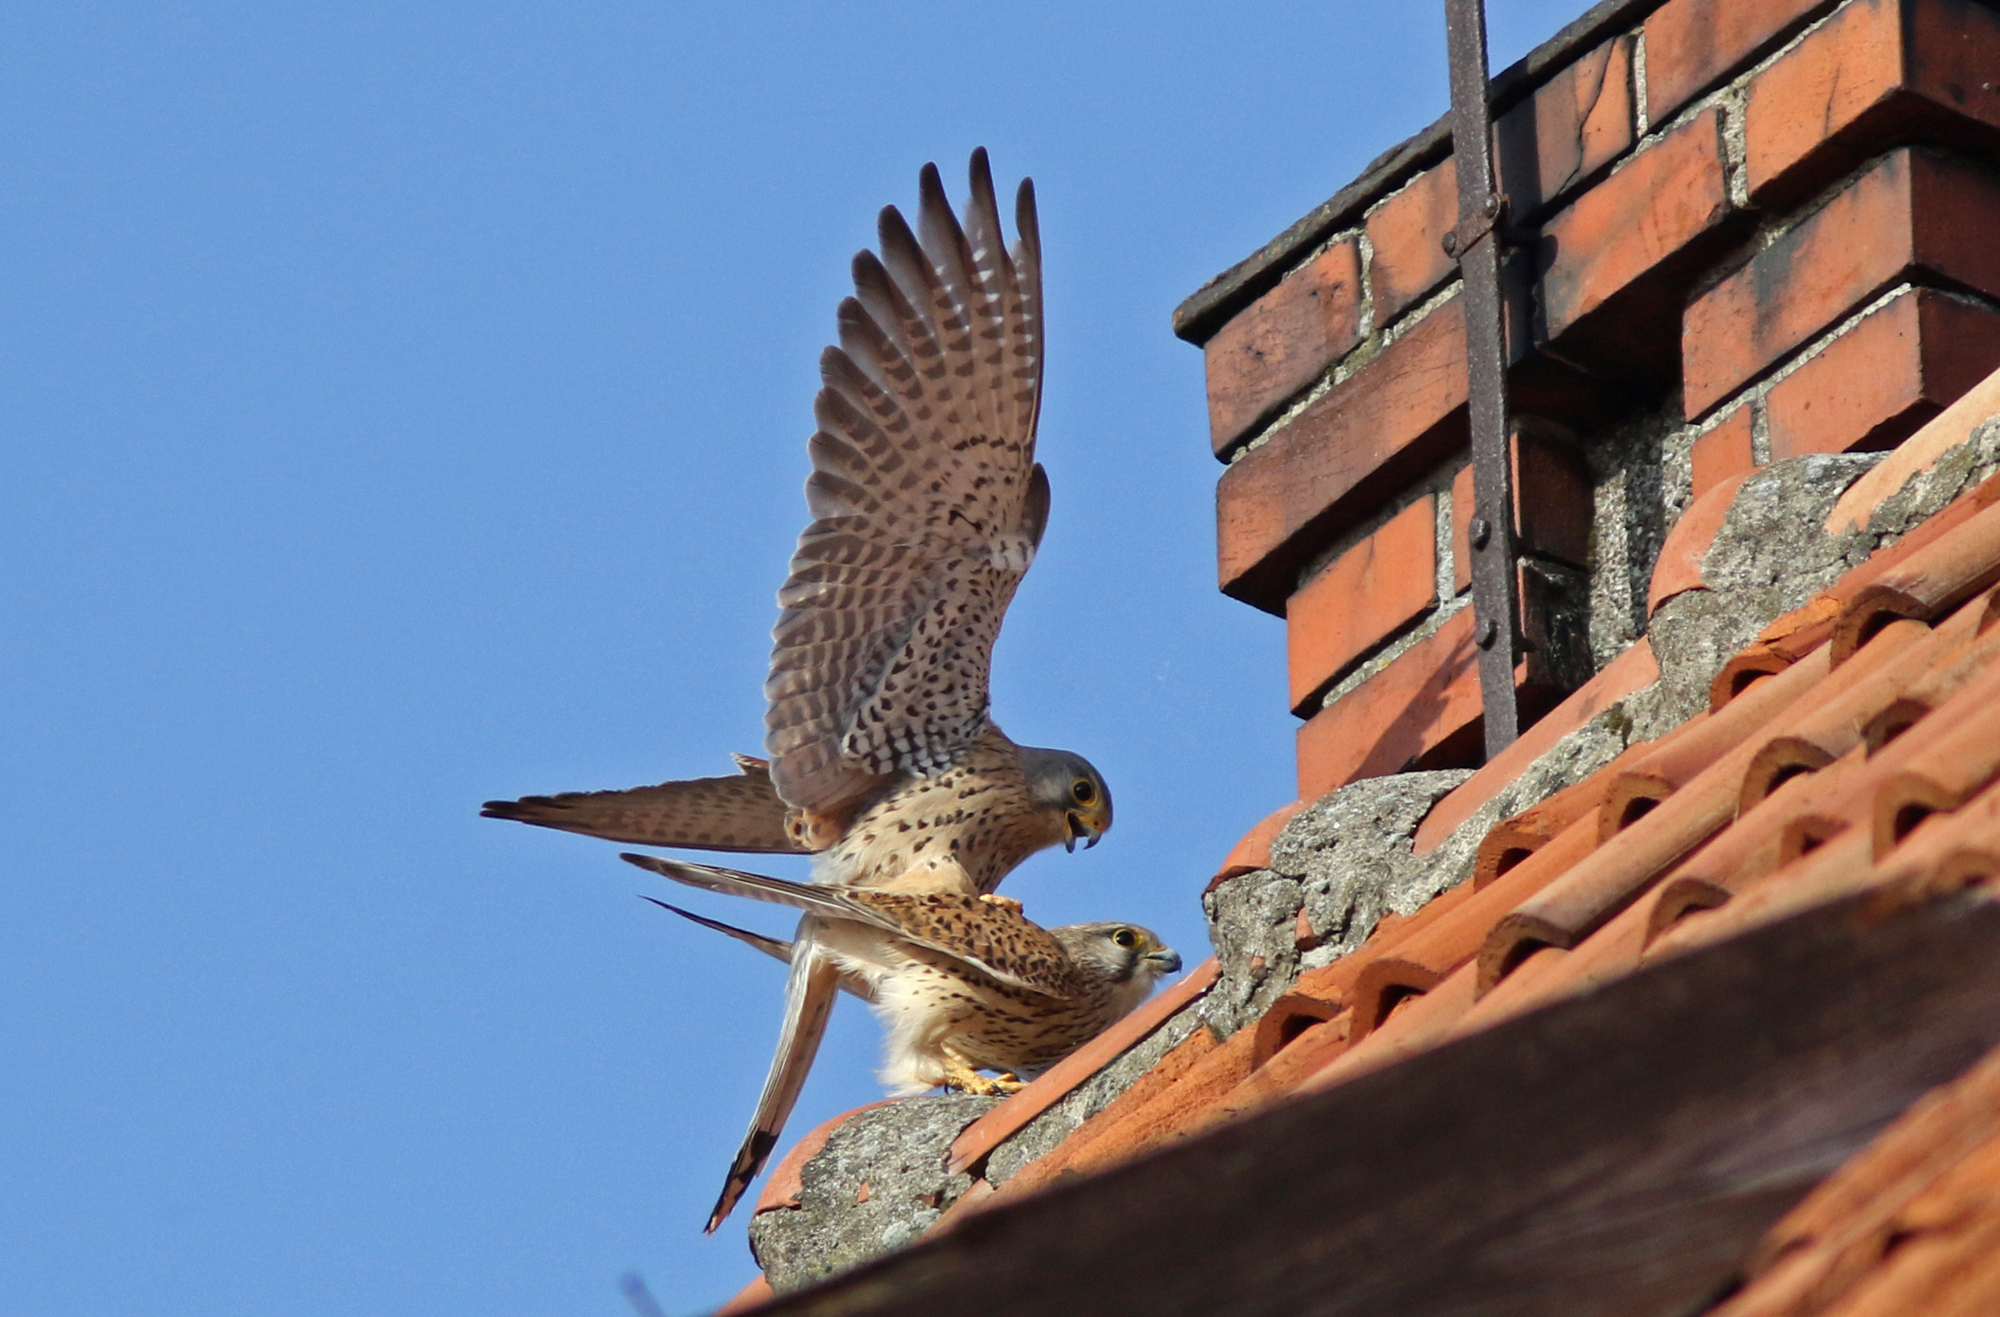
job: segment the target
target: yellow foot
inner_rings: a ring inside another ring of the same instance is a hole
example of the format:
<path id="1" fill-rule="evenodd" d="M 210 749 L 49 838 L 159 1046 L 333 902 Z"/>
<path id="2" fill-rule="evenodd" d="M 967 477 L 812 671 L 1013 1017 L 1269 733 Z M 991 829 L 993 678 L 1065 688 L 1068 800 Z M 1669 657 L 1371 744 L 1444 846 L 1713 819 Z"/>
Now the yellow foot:
<path id="1" fill-rule="evenodd" d="M 1004 909 L 1010 913 L 1019 915 L 1024 907 L 1019 900 L 1013 898 L 991 893 L 987 893 L 980 896 L 981 901 Z"/>
<path id="2" fill-rule="evenodd" d="M 982 1096 L 1004 1097 L 1016 1092 L 1026 1086 L 1020 1080 L 1008 1073 L 990 1079 L 957 1062 L 950 1062 L 942 1084 L 945 1088 Z"/>

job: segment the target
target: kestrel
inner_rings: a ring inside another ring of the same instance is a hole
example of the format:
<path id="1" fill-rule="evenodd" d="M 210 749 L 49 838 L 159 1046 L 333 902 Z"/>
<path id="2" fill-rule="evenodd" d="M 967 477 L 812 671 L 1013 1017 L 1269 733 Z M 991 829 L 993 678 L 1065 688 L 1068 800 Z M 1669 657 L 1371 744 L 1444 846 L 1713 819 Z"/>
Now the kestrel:
<path id="1" fill-rule="evenodd" d="M 1023 180 L 1016 201 L 1017 243 L 1007 251 L 986 156 L 981 148 L 971 156 L 969 206 L 961 229 L 933 164 L 922 169 L 917 231 L 891 206 L 880 212 L 879 255 L 864 250 L 853 261 L 855 293 L 838 307 L 839 345 L 823 352 L 806 494 L 813 520 L 801 537 L 783 588 L 766 693 L 768 762 L 738 758 L 741 775 L 487 804 L 485 814 L 632 843 L 725 850 L 815 852 L 815 883 L 910 892 L 988 893 L 1027 856 L 1054 844 L 1095 843 L 1113 819 L 1103 778 L 1080 755 L 1013 744 L 989 717 L 989 661 L 1005 610 L 1036 552 L 1047 520 L 1050 487 L 1034 453 L 1043 361 L 1040 253 L 1032 184 Z M 718 1226 L 765 1162 L 796 1099 L 825 1027 L 840 972 L 821 942 L 822 917 L 807 913 L 794 937 L 780 1044 L 753 1120 L 706 1229 Z"/>
<path id="2" fill-rule="evenodd" d="M 621 858 L 690 886 L 792 906 L 822 916 L 818 942 L 840 970 L 840 986 L 870 1002 L 888 1030 L 881 1079 L 897 1094 L 915 1094 L 940 1085 L 988 1095 L 1010 1092 L 1090 1039 L 1145 1000 L 1161 976 L 1178 971 L 1181 959 L 1149 930 L 1134 924 L 1103 922 L 1043 928 L 1026 919 L 1013 904 L 952 892 L 914 893 L 816 886 L 661 858 L 628 854 Z M 790 960 L 789 946 L 667 906 L 671 910 Z M 1004 1078 L 989 1081 L 975 1073 L 982 1069 L 1001 1071 Z"/>

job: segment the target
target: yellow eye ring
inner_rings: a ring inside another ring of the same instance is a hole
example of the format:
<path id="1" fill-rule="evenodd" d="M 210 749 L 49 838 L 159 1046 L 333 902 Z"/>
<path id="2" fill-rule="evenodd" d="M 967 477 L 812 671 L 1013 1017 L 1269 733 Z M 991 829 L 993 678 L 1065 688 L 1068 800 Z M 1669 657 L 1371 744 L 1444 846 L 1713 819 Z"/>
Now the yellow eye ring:
<path id="1" fill-rule="evenodd" d="M 1112 934 L 1113 944 L 1122 949 L 1131 949 L 1137 946 L 1139 939 L 1135 931 L 1129 928 L 1120 928 Z"/>
<path id="2" fill-rule="evenodd" d="M 1074 802 L 1079 805 L 1087 806 L 1093 803 L 1097 794 L 1094 785 L 1087 779 L 1078 779 L 1072 784 L 1071 795 Z"/>

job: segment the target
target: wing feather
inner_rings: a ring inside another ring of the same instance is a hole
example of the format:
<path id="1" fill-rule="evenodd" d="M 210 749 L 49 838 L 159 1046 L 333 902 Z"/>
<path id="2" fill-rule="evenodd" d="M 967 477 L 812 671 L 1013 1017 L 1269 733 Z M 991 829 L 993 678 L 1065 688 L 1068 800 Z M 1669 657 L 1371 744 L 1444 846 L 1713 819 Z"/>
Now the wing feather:
<path id="1" fill-rule="evenodd" d="M 901 893 L 801 883 L 677 860 L 626 853 L 620 857 L 637 866 L 703 890 L 790 906 L 829 918 L 849 920 L 872 927 L 965 964 L 1003 982 L 1048 996 L 1067 997 L 1079 990 L 1067 953 L 1049 932 L 1006 907 L 957 893 Z"/>
<path id="2" fill-rule="evenodd" d="M 916 231 L 893 206 L 879 217 L 879 255 L 863 251 L 854 261 L 855 294 L 838 309 L 839 345 L 824 352 L 807 494 L 813 522 L 802 535 L 783 589 L 767 692 L 767 740 L 777 792 L 790 805 L 825 812 L 853 803 L 895 774 L 932 773 L 950 765 L 986 724 L 991 649 L 1018 582 L 1031 562 L 1048 515 L 1047 478 L 1033 458 L 1042 369 L 1040 263 L 1032 190 L 1025 183 L 1016 204 L 1017 243 L 1008 253 L 984 150 L 974 154 L 966 223 L 962 228 L 931 165 L 922 174 Z"/>

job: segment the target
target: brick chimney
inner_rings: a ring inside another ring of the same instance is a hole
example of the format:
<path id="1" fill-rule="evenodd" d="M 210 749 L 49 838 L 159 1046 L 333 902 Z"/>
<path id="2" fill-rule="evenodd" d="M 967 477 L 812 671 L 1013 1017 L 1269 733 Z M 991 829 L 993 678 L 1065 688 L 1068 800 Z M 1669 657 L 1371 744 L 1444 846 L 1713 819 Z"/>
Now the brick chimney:
<path id="1" fill-rule="evenodd" d="M 1972 0 L 1607 0 L 1495 81 L 1498 181 L 1510 201 L 1509 328 L 1525 656 L 1515 671 L 1525 726 L 1626 649 L 1647 627 L 1647 582 L 1666 532 L 1695 498 L 1762 464 L 1800 454 L 1891 447 L 2000 364 L 2000 11 Z M 1440 241 L 1457 220 L 1456 176 L 1443 122 L 1387 154 L 1312 214 L 1193 296 L 1176 312 L 1175 332 L 1204 349 L 1213 451 L 1227 466 L 1217 487 L 1218 578 L 1225 593 L 1288 620 L 1288 705 L 1298 720 L 1299 796 L 1406 769 L 1476 766 L 1482 756 L 1465 534 L 1470 502 L 1464 328 L 1457 270 Z"/>

